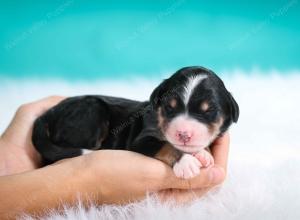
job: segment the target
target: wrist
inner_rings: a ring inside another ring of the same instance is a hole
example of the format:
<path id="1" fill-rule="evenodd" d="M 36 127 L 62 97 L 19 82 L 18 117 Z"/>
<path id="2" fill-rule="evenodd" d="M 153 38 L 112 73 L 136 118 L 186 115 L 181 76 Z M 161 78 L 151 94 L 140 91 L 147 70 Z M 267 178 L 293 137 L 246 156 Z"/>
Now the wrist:
<path id="1" fill-rule="evenodd" d="M 44 213 L 44 207 L 52 209 L 60 210 L 64 205 L 73 205 L 77 204 L 79 199 L 83 204 L 87 204 L 88 198 L 88 193 L 84 186 L 87 179 L 83 172 L 82 162 L 80 158 L 74 158 L 70 159 L 67 159 L 56 164 L 50 165 L 30 172 L 32 175 L 30 182 L 33 178 L 37 182 L 37 186 L 32 189 L 36 198 L 41 198 L 40 203 L 33 200 L 32 204 L 28 203 L 26 211 L 30 213 Z"/>
<path id="2" fill-rule="evenodd" d="M 36 169 L 40 166 L 40 162 L 41 160 L 39 155 L 37 154 L 30 154 L 25 150 L 27 149 L 17 147 L 8 142 L 4 139 L 0 137 L 0 176 L 15 174 Z"/>
<path id="3" fill-rule="evenodd" d="M 0 210 L 6 210 L 6 213 L 0 213 L 0 219 L 4 215 L 13 218 L 20 214 L 26 214 L 43 215 L 44 212 L 50 209 L 61 209 L 65 205 L 72 205 L 77 203 L 79 192 L 84 192 L 81 183 L 83 182 L 82 177 L 78 171 L 80 171 L 80 164 L 77 160 L 70 162 L 64 162 L 48 166 L 42 168 L 16 175 L 11 175 L 0 177 L 0 193 L 3 198 L 6 198 L 5 202 L 0 203 Z"/>
<path id="4" fill-rule="evenodd" d="M 88 164 L 88 160 L 84 156 L 80 156 L 74 158 L 62 160 L 52 165 L 45 167 L 46 168 L 51 172 L 55 175 L 55 179 L 53 179 L 53 183 L 49 182 L 48 187 L 49 191 L 58 192 L 57 197 L 61 197 L 63 201 L 67 201 L 68 204 L 73 204 L 77 203 L 79 199 L 83 204 L 87 204 L 92 201 L 98 202 L 94 199 L 100 198 L 100 187 L 102 187 L 101 180 Z M 64 192 L 62 194 L 62 188 Z"/>

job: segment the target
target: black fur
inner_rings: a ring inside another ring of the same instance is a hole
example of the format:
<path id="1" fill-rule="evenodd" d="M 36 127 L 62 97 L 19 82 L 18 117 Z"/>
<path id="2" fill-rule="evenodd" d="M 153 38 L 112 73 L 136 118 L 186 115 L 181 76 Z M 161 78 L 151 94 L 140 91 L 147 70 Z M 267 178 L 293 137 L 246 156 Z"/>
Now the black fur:
<path id="1" fill-rule="evenodd" d="M 52 108 L 36 120 L 34 124 L 32 140 L 34 145 L 43 157 L 45 164 L 50 164 L 64 158 L 78 156 L 82 154 L 81 149 L 123 149 L 138 152 L 153 157 L 166 142 L 162 131 L 158 126 L 157 110 L 161 107 L 163 117 L 167 122 L 170 121 L 179 114 L 187 109 L 180 100 L 184 90 L 184 86 L 189 77 L 196 74 L 206 74 L 207 78 L 199 85 L 195 89 L 190 101 L 187 106 L 189 115 L 208 125 L 216 121 L 221 114 L 224 118 L 224 122 L 221 128 L 220 134 L 226 131 L 232 122 L 237 122 L 239 115 L 239 109 L 237 104 L 233 97 L 226 89 L 220 78 L 210 70 L 200 67 L 187 67 L 179 70 L 168 79 L 164 80 L 153 92 L 150 97 L 150 101 L 140 102 L 121 98 L 96 95 L 81 96 L 68 98 Z M 200 112 L 198 106 L 202 100 L 210 101 L 212 108 L 207 112 Z M 173 98 L 178 99 L 178 105 L 175 110 L 169 107 L 168 101 Z"/>

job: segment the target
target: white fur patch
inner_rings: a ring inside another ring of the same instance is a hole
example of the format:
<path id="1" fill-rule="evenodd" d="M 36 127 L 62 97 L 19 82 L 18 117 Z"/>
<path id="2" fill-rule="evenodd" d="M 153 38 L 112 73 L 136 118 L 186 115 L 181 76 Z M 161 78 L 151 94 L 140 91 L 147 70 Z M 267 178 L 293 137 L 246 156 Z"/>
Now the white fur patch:
<path id="1" fill-rule="evenodd" d="M 198 160 L 198 159 L 193 156 L 189 154 L 184 154 L 178 162 L 176 162 L 173 168 L 173 170 L 176 176 L 179 178 L 189 179 L 194 177 L 198 175 L 200 172 L 200 168 L 201 164 Z"/>
<path id="2" fill-rule="evenodd" d="M 82 149 L 82 155 L 88 154 L 94 152 L 94 150 Z"/>
<path id="3" fill-rule="evenodd" d="M 191 153 L 197 152 L 202 149 L 206 147 L 210 144 L 212 140 L 214 140 L 218 132 L 218 128 L 215 132 L 211 133 L 207 127 L 207 125 L 196 120 L 196 119 L 192 118 L 185 114 L 184 115 L 180 115 L 171 121 L 165 133 L 165 136 L 168 141 L 178 149 L 184 152 Z M 176 135 L 177 131 L 184 131 L 191 134 L 191 138 L 189 142 L 186 143 L 186 146 L 183 146 L 183 143 L 179 141 Z"/>
<path id="4" fill-rule="evenodd" d="M 203 79 L 207 78 L 207 75 L 199 75 L 191 77 L 188 80 L 187 84 L 185 86 L 185 90 L 183 96 L 184 97 L 183 100 L 185 105 L 187 105 L 192 94 L 194 89 Z"/>

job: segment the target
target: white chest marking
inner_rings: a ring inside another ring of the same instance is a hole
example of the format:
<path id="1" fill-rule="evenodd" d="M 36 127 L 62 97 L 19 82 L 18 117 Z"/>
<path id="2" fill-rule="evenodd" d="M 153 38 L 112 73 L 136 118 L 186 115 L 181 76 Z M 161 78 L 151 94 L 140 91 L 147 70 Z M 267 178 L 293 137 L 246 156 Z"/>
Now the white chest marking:
<path id="1" fill-rule="evenodd" d="M 94 152 L 95 150 L 82 149 L 82 155 L 88 154 Z"/>

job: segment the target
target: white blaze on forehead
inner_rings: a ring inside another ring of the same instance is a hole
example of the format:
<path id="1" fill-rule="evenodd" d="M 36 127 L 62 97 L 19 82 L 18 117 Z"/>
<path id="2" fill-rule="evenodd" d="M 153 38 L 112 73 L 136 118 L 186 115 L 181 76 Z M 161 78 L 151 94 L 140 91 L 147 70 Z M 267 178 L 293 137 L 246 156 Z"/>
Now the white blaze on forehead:
<path id="1" fill-rule="evenodd" d="M 197 76 L 193 76 L 189 78 L 186 84 L 184 90 L 185 88 L 184 92 L 183 97 L 184 104 L 187 105 L 195 87 L 204 79 L 207 78 L 207 75 L 195 75 Z"/>

